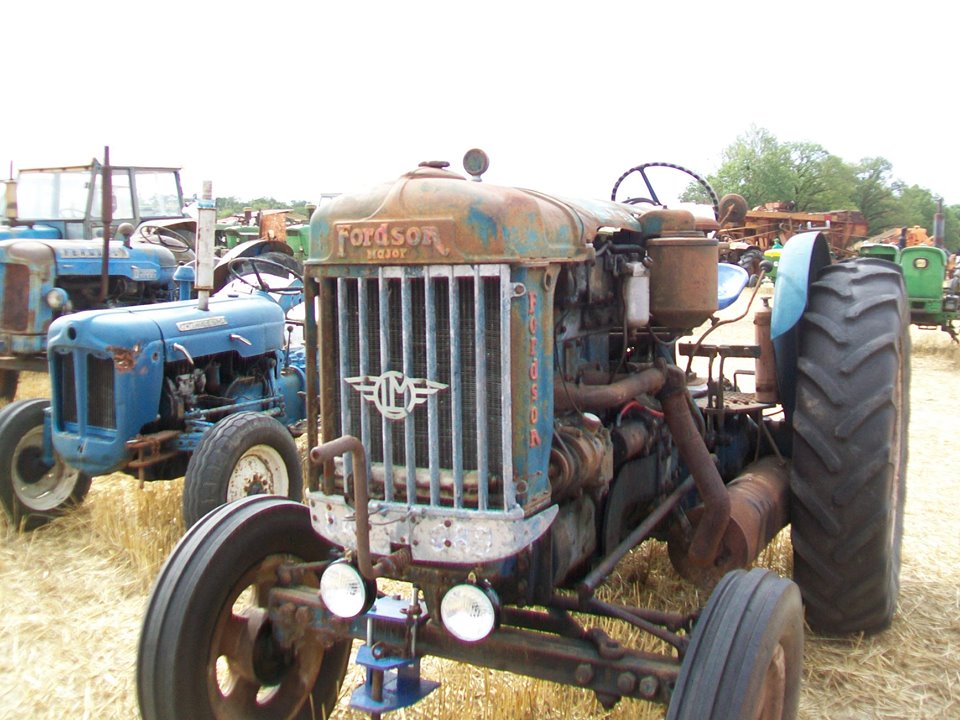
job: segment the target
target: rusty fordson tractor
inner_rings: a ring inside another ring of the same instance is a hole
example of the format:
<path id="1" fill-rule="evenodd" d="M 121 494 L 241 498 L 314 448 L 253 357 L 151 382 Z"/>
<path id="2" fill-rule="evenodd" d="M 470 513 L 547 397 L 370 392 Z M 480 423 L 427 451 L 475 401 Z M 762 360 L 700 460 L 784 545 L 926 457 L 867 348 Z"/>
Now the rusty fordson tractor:
<path id="1" fill-rule="evenodd" d="M 718 279 L 717 243 L 691 213 L 638 202 L 580 202 L 472 181 L 433 161 L 365 194 L 341 195 L 314 213 L 306 275 L 309 469 L 306 505 L 266 495 L 241 500 L 209 513 L 187 533 L 169 558 L 152 592 L 138 649 L 138 698 L 145 720 L 324 717 L 335 705 L 355 639 L 366 680 L 351 694 L 351 706 L 374 716 L 417 702 L 438 685 L 420 673 L 421 658 L 431 655 L 592 690 L 606 708 L 626 697 L 662 703 L 671 718 L 793 718 L 798 704 L 804 611 L 811 628 L 828 633 L 881 630 L 890 623 L 898 593 L 905 476 L 909 340 L 901 271 L 888 262 L 865 258 L 831 265 L 826 240 L 816 233 L 794 237 L 781 260 L 771 325 L 754 346 L 679 342 L 740 293 L 747 275 Z M 682 575 L 715 586 L 704 609 L 678 613 L 614 603 L 597 592 L 626 553 L 650 537 L 668 541 L 672 560 Z M 759 377 L 775 377 L 779 398 L 744 392 L 712 370 L 730 357 L 756 358 Z M 794 581 L 750 565 L 773 535 L 792 522 Z M 662 651 L 642 650 L 599 629 L 610 619 L 656 638 Z M 709 382 L 688 378 L 680 352 L 710 360 Z M 485 155 L 471 150 L 464 163 L 476 181 L 485 169 Z"/>

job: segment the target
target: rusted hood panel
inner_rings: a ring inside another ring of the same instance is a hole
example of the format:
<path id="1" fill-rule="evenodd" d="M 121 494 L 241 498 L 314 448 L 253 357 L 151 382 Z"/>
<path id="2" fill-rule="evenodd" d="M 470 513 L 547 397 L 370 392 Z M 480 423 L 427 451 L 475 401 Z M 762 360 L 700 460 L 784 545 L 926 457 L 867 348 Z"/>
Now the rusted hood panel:
<path id="1" fill-rule="evenodd" d="M 380 262 L 426 264 L 536 260 L 562 261 L 583 258 L 593 251 L 589 244 L 600 227 L 640 230 L 639 213 L 629 206 L 605 201 L 569 201 L 532 191 L 469 181 L 453 172 L 430 167 L 423 167 L 365 193 L 338 196 L 315 211 L 311 221 L 311 262 L 332 263 Z"/>

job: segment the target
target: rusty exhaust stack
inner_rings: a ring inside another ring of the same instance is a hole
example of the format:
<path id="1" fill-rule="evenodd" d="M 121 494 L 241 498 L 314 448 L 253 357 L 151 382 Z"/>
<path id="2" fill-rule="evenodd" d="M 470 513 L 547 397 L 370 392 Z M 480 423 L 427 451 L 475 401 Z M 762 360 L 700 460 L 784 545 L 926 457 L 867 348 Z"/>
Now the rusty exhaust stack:
<path id="1" fill-rule="evenodd" d="M 358 438 L 349 435 L 340 437 L 312 448 L 309 453 L 311 463 L 321 465 L 349 452 L 353 459 L 353 479 L 358 569 L 364 577 L 371 580 L 388 575 L 398 574 L 412 562 L 411 551 L 407 548 L 402 548 L 388 556 L 380 558 L 376 563 L 372 562 L 370 549 L 369 498 L 366 467 L 366 453 L 363 445 Z M 350 480 L 345 477 L 345 484 Z"/>
<path id="2" fill-rule="evenodd" d="M 789 466 L 773 456 L 768 456 L 748 466 L 726 489 L 730 499 L 730 521 L 724 533 L 716 562 L 708 569 L 693 563 L 684 540 L 679 533 L 670 538 L 669 553 L 673 565 L 683 577 L 702 586 L 709 586 L 731 569 L 747 567 L 789 521 Z M 687 512 L 688 519 L 698 529 L 704 518 L 704 505 Z"/>
<path id="3" fill-rule="evenodd" d="M 731 499 L 702 437 L 698 432 L 690 411 L 691 399 L 687 389 L 683 370 L 674 365 L 666 367 L 666 382 L 659 396 L 667 424 L 680 455 L 690 470 L 703 503 L 702 517 L 696 527 L 689 546 L 688 559 L 695 567 L 708 567 L 714 563 L 730 518 Z"/>

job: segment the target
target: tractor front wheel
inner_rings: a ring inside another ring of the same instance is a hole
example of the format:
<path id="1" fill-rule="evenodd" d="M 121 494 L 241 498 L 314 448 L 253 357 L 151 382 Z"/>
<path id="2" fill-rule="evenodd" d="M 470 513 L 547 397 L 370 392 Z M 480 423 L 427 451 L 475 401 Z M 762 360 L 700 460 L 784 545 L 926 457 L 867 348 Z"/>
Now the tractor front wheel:
<path id="1" fill-rule="evenodd" d="M 785 720 L 795 717 L 798 710 L 803 648 L 803 619 L 800 593 L 795 583 L 761 567 L 749 571 L 735 570 L 724 576 L 710 597 L 694 628 L 691 642 L 684 656 L 667 715 L 668 720 Z"/>
<path id="2" fill-rule="evenodd" d="M 190 527 L 211 510 L 221 505 L 252 495 L 267 494 L 284 496 L 297 501 L 302 500 L 302 470 L 298 450 L 292 437 L 280 422 L 269 416 L 254 412 L 241 412 L 227 417 L 204 434 L 189 461 L 185 475 L 183 498 L 183 518 L 186 527 Z"/>
<path id="3" fill-rule="evenodd" d="M 313 532 L 307 506 L 277 497 L 259 496 L 247 498 L 211 512 L 189 530 L 169 556 L 150 595 L 140 638 L 137 662 L 137 684 L 139 707 L 144 720 L 213 720 L 217 718 L 283 718 L 294 720 L 330 717 L 349 661 L 351 642 L 345 639 L 325 646 L 322 639 L 310 632 L 284 645 L 277 641 L 269 614 L 270 590 L 280 583 L 281 568 L 292 563 L 325 561 L 332 549 Z M 302 584 L 319 586 L 307 573 Z"/>
<path id="4" fill-rule="evenodd" d="M 887 261 L 865 258 L 826 267 L 811 288 L 808 305 L 799 328 L 799 350 L 791 489 L 791 515 L 795 578 L 803 594 L 807 621 L 815 631 L 832 634 L 881 631 L 891 623 L 898 597 L 906 477 L 909 374 L 909 313 L 900 271 Z"/>
<path id="5" fill-rule="evenodd" d="M 68 511 L 83 501 L 90 487 L 91 477 L 69 466 L 54 454 L 52 465 L 44 460 L 44 411 L 50 404 L 49 399 L 34 399 L 19 400 L 0 409 L 0 503 L 17 528 L 31 530 Z"/>

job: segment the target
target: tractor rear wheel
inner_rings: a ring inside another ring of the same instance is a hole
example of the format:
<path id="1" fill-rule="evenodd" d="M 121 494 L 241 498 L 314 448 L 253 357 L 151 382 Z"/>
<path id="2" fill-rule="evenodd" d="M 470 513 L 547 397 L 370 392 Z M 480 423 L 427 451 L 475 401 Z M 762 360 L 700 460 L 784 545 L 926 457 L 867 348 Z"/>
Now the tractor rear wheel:
<path id="1" fill-rule="evenodd" d="M 898 598 L 905 491 L 909 402 L 909 314 L 900 270 L 886 261 L 865 258 L 826 267 L 810 290 L 808 306 L 799 327 L 799 351 L 791 490 L 791 515 L 795 578 L 803 594 L 807 621 L 815 631 L 832 634 L 881 631 L 890 625 Z"/>
<path id="2" fill-rule="evenodd" d="M 256 496 L 216 509 L 191 528 L 177 545 L 163 567 L 149 599 L 140 636 L 137 663 L 138 701 L 143 720 L 213 720 L 217 718 L 284 718 L 298 720 L 330 716 L 344 677 L 352 644 L 349 640 L 338 641 L 325 648 L 322 640 L 309 631 L 285 647 L 276 641 L 268 610 L 270 590 L 278 584 L 282 564 L 324 561 L 332 550 L 312 529 L 307 506 L 278 497 Z M 320 587 L 307 572 L 302 583 Z"/>
<path id="3" fill-rule="evenodd" d="M 183 498 L 183 517 L 185 526 L 189 527 L 214 508 L 250 495 L 267 494 L 284 496 L 297 501 L 302 500 L 302 469 L 298 450 L 292 436 L 281 423 L 272 417 L 255 412 L 241 412 L 227 417 L 204 434 L 189 461 L 185 475 Z"/>
<path id="4" fill-rule="evenodd" d="M 55 454 L 52 464 L 44 461 L 44 411 L 51 403 L 48 399 L 32 398 L 11 403 L 0 410 L 0 503 L 17 528 L 32 530 L 82 503 L 91 485 L 91 477 L 68 466 Z"/>
<path id="5" fill-rule="evenodd" d="M 800 592 L 793 582 L 761 567 L 748 571 L 736 570 L 726 574 L 717 586 L 695 625 L 691 642 L 684 656 L 667 715 L 668 720 L 737 720 L 744 718 L 759 720 L 784 720 L 795 717 L 798 710 L 803 648 L 803 625 Z"/>

